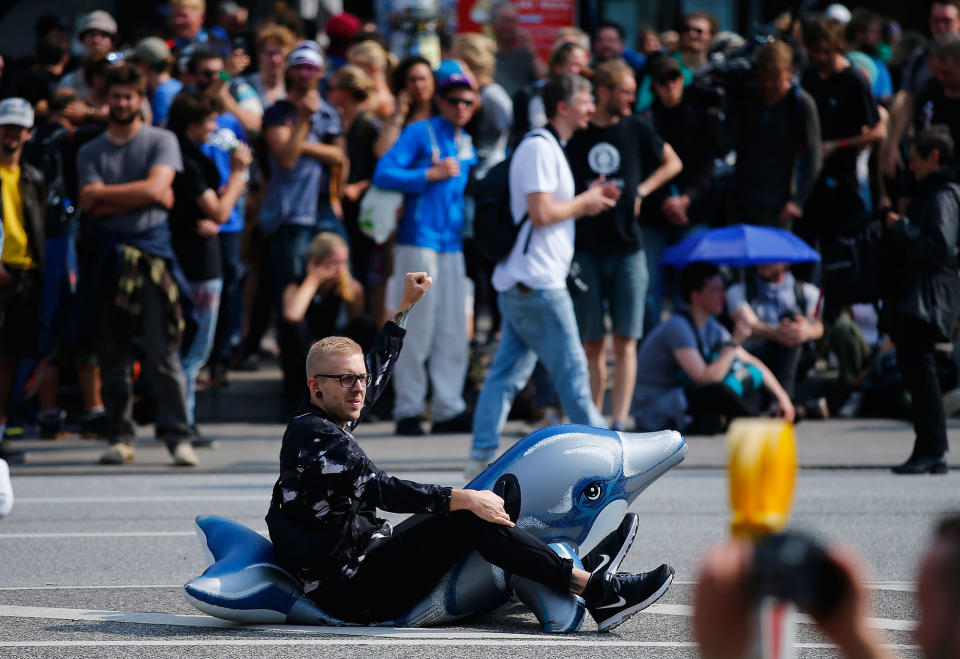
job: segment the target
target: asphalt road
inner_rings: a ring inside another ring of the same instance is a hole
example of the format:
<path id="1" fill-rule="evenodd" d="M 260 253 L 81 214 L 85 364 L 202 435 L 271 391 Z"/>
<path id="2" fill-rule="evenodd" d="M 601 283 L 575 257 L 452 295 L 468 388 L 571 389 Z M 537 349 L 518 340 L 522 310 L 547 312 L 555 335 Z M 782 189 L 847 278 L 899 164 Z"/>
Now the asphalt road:
<path id="1" fill-rule="evenodd" d="M 579 633 L 561 637 L 540 634 L 535 619 L 520 606 L 458 626 L 435 629 L 340 629 L 269 626 L 249 629 L 223 625 L 193 609 L 182 595 L 181 585 L 206 567 L 191 523 L 198 513 L 220 514 L 261 530 L 275 474 L 266 469 L 244 473 L 210 473 L 34 475 L 23 469 L 13 478 L 17 501 L 13 514 L 0 525 L 0 657 L 243 657 L 358 656 L 481 657 L 509 654 L 518 657 L 610 656 L 697 657 L 689 627 L 691 596 L 698 558 L 705 548 L 726 536 L 728 517 L 725 471 L 712 468 L 676 469 L 649 488 L 633 505 L 644 525 L 622 569 L 639 572 L 666 560 L 677 568 L 676 583 L 659 603 L 609 634 L 597 634 L 589 619 Z M 944 477 L 902 478 L 880 470 L 804 469 L 798 476 L 792 525 L 859 548 L 872 570 L 876 623 L 903 657 L 919 656 L 908 634 L 916 613 L 911 586 L 916 566 L 937 516 L 946 509 L 959 507 L 960 474 L 953 472 Z M 809 624 L 797 627 L 798 657 L 839 656 Z M 459 485 L 458 473 L 450 471 L 407 472 L 405 478 Z"/>

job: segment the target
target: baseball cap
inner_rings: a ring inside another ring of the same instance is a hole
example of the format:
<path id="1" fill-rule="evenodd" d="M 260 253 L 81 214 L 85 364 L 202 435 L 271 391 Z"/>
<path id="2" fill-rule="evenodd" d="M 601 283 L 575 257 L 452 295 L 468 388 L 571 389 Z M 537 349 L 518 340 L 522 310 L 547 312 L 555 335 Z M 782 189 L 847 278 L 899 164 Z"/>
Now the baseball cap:
<path id="1" fill-rule="evenodd" d="M 25 128 L 32 128 L 34 123 L 34 111 L 29 102 L 22 98 L 17 97 L 13 97 L 0 101 L 0 126 L 13 125 Z"/>
<path id="2" fill-rule="evenodd" d="M 170 56 L 170 50 L 166 42 L 158 37 L 152 36 L 145 38 L 138 42 L 133 50 L 128 56 L 130 59 L 143 61 L 149 64 L 159 64 L 167 61 Z"/>
<path id="3" fill-rule="evenodd" d="M 348 12 L 343 12 L 329 17 L 325 26 L 325 31 L 328 36 L 332 38 L 347 38 L 352 37 L 360 31 L 362 24 L 358 17 Z"/>
<path id="4" fill-rule="evenodd" d="M 660 82 L 661 81 L 670 80 L 682 74 L 680 66 L 678 62 L 674 57 L 667 55 L 663 55 L 654 60 L 650 66 L 650 76 L 651 80 Z"/>
<path id="5" fill-rule="evenodd" d="M 312 65 L 318 68 L 323 68 L 324 64 L 324 60 L 320 46 L 316 42 L 309 40 L 298 42 L 288 57 L 288 65 L 291 66 L 306 64 Z"/>
<path id="6" fill-rule="evenodd" d="M 438 86 L 438 93 L 442 95 L 455 88 L 461 88 L 461 87 L 473 90 L 473 85 L 470 79 L 461 73 L 452 73 L 442 80 Z"/>
<path id="7" fill-rule="evenodd" d="M 82 36 L 86 32 L 90 30 L 97 30 L 112 35 L 116 35 L 118 28 L 116 21 L 108 12 L 101 10 L 96 10 L 87 14 L 82 17 L 78 26 L 78 35 Z"/>

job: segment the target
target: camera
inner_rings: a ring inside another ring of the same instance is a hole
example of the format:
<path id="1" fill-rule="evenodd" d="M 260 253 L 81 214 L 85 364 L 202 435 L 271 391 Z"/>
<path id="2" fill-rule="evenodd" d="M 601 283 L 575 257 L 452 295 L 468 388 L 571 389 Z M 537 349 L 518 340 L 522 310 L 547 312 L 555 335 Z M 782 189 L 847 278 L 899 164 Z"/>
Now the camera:
<path id="1" fill-rule="evenodd" d="M 792 602 L 801 609 L 816 613 L 829 613 L 838 603 L 848 587 L 845 575 L 829 557 L 823 545 L 810 535 L 795 531 L 788 531 L 761 537 L 755 546 L 751 571 L 751 593 L 757 599 L 768 596 Z"/>
<path id="2" fill-rule="evenodd" d="M 571 264 L 566 280 L 566 284 L 570 295 L 574 298 L 589 292 L 590 288 L 588 283 L 583 280 L 581 266 L 575 260 Z"/>

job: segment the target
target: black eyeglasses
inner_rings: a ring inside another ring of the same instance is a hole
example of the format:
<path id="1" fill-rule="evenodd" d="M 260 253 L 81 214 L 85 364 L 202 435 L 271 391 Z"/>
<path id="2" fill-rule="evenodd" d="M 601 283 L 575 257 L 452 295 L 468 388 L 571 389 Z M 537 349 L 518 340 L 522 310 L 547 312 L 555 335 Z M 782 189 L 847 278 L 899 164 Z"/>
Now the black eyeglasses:
<path id="1" fill-rule="evenodd" d="M 688 26 L 684 26 L 684 32 L 691 32 L 695 34 L 702 34 L 705 30 L 701 28 L 690 25 L 686 25 Z"/>
<path id="2" fill-rule="evenodd" d="M 462 105 L 468 108 L 472 107 L 474 105 L 474 101 L 470 99 L 463 98 L 457 97 L 444 97 L 444 100 L 448 103 L 452 105 Z"/>
<path id="3" fill-rule="evenodd" d="M 312 377 L 317 378 L 323 377 L 326 378 L 333 378 L 338 379 L 341 387 L 345 389 L 351 389 L 359 381 L 363 388 L 368 388 L 372 383 L 374 375 L 366 372 L 366 374 L 316 374 Z"/>
<path id="4" fill-rule="evenodd" d="M 207 78 L 213 78 L 219 74 L 219 70 L 200 70 L 197 75 Z"/>

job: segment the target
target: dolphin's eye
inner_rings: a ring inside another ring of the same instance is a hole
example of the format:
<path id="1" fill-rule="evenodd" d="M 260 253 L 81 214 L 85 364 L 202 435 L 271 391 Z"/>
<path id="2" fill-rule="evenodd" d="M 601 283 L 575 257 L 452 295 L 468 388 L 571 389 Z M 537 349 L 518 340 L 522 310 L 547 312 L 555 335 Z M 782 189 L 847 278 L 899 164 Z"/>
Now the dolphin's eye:
<path id="1" fill-rule="evenodd" d="M 583 496 L 590 501 L 596 501 L 602 496 L 602 485 L 598 482 L 592 482 L 583 490 Z"/>

